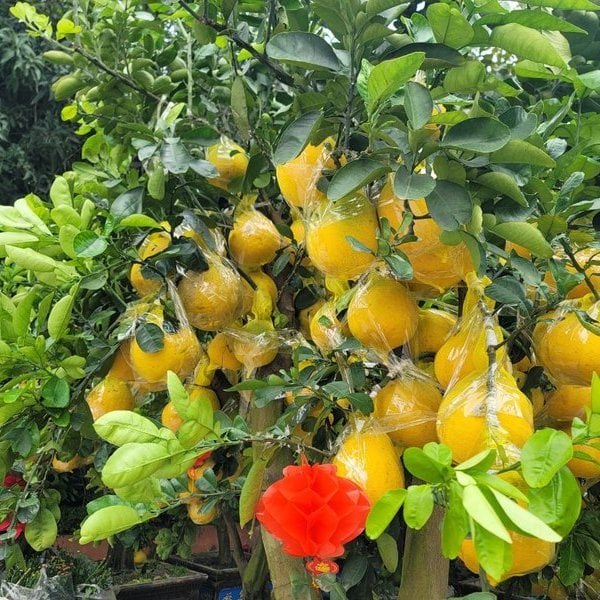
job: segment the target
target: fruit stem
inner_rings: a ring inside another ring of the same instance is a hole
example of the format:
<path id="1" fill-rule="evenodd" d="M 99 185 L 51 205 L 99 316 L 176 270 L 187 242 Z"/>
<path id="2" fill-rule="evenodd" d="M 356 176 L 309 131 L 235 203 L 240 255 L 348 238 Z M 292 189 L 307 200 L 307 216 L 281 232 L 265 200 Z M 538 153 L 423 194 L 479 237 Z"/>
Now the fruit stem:
<path id="1" fill-rule="evenodd" d="M 578 273 L 582 274 L 585 282 L 588 287 L 593 295 L 596 301 L 600 300 L 600 293 L 596 289 L 584 267 L 581 266 L 577 261 L 574 253 L 569 245 L 565 239 L 561 239 L 560 242 L 565 252 L 572 263 L 574 268 Z"/>

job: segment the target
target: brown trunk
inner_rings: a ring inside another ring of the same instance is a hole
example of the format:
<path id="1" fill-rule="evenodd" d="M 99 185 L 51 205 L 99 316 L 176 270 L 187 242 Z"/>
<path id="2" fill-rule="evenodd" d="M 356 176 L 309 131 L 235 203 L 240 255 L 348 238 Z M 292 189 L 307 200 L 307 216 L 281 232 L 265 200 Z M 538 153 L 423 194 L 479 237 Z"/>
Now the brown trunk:
<path id="1" fill-rule="evenodd" d="M 403 557 L 401 586 L 399 591 L 398 600 L 413 600 L 417 599 L 442 600 L 446 598 L 448 590 L 449 561 L 441 555 L 441 523 L 443 515 L 443 509 L 436 507 L 431 517 L 425 526 L 420 530 L 407 529 Z"/>

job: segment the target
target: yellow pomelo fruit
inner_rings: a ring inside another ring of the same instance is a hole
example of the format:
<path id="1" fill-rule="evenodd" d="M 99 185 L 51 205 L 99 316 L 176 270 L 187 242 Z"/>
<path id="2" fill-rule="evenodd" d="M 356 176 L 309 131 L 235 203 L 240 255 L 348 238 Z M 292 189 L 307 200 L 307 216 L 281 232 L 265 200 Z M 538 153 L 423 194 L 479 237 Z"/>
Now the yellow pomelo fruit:
<path id="1" fill-rule="evenodd" d="M 175 433 L 180 428 L 184 421 L 177 412 L 176 408 L 172 401 L 169 401 L 164 407 L 161 416 L 161 422 L 164 427 L 166 427 Z M 213 411 L 220 409 L 220 403 L 215 392 L 209 388 L 197 386 L 193 386 L 189 393 L 190 402 L 191 401 L 199 400 L 201 398 L 208 398 L 211 404 Z"/>
<path id="2" fill-rule="evenodd" d="M 112 411 L 119 410 L 132 410 L 135 405 L 135 400 L 130 389 L 128 384 L 124 381 L 108 374 L 104 379 L 97 384 L 87 395 L 86 400 L 92 414 L 93 420 L 95 421 L 105 414 Z"/>
<path id="3" fill-rule="evenodd" d="M 509 532 L 512 540 L 512 563 L 509 569 L 498 582 L 488 577 L 491 584 L 495 585 L 512 577 L 521 576 L 538 571 L 553 561 L 556 549 L 553 543 L 519 534 L 515 532 Z M 470 539 L 465 539 L 460 550 L 459 557 L 468 569 L 474 573 L 479 574 L 480 566 L 475 551 L 474 541 Z"/>
<path id="4" fill-rule="evenodd" d="M 394 442 L 404 447 L 421 447 L 427 443 L 437 441 L 436 424 L 437 413 L 442 400 L 442 396 L 434 381 L 426 378 L 419 379 L 408 376 L 392 380 L 383 387 L 377 394 L 374 400 L 374 416 L 378 427 L 382 428 Z"/>
<path id="5" fill-rule="evenodd" d="M 556 390 L 550 393 L 544 409 L 546 415 L 559 426 L 561 423 L 570 425 L 574 418 L 586 419 L 586 408 L 591 407 L 591 387 L 567 384 L 563 384 L 558 386 Z"/>
<path id="6" fill-rule="evenodd" d="M 107 375 L 129 382 L 134 381 L 135 377 L 129 362 L 130 349 L 131 341 L 128 339 L 122 342 L 114 356 L 112 364 L 107 374 Z"/>
<path id="7" fill-rule="evenodd" d="M 324 202 L 314 212 L 307 223 L 306 238 L 307 253 L 313 265 L 322 273 L 331 277 L 342 279 L 356 279 L 372 265 L 375 259 L 371 253 L 355 249 L 346 237 L 352 237 L 373 252 L 377 250 L 377 216 L 374 208 L 368 198 L 361 193 L 341 199 L 336 202 Z"/>
<path id="8" fill-rule="evenodd" d="M 403 284 L 393 278 L 374 273 L 364 283 L 359 285 L 349 304 L 347 314 L 348 326 L 352 335 L 366 347 L 386 353 L 406 343 L 414 334 L 417 328 L 418 320 L 418 312 L 416 303 L 412 296 Z"/>
<path id="9" fill-rule="evenodd" d="M 132 340 L 130 352 L 130 363 L 135 374 L 137 382 L 148 385 L 151 389 L 165 389 L 167 371 L 173 371 L 182 381 L 191 375 L 199 360 L 201 353 L 201 347 L 193 330 L 189 327 L 182 326 L 179 330 L 171 333 L 165 331 L 163 339 L 163 348 L 155 352 L 145 352 L 139 345 L 136 339 Z"/>
<path id="10" fill-rule="evenodd" d="M 310 329 L 310 324 L 314 315 L 321 307 L 325 303 L 325 299 L 318 299 L 316 302 L 309 306 L 300 310 L 298 313 L 298 317 L 299 327 L 300 331 L 305 338 L 310 341 L 312 339 Z"/>
<path id="11" fill-rule="evenodd" d="M 596 291 L 600 291 L 600 248 L 589 247 L 581 249 L 574 253 L 575 260 L 579 266 L 583 268 L 587 276 L 590 280 Z M 568 292 L 566 298 L 571 299 L 582 298 L 592 291 L 585 281 L 581 281 Z M 554 292 L 556 289 L 556 282 L 551 272 L 549 270 L 545 275 L 544 280 Z M 578 272 L 570 260 L 562 254 L 557 257 L 560 261 L 562 259 L 566 260 L 566 269 L 572 273 Z"/>
<path id="12" fill-rule="evenodd" d="M 197 501 L 196 502 L 192 501 L 187 504 L 187 513 L 191 521 L 197 525 L 206 525 L 211 523 L 218 516 L 219 512 L 217 505 L 215 505 L 207 511 L 205 512 L 203 508 L 205 503 Z"/>
<path id="13" fill-rule="evenodd" d="M 593 372 L 600 373 L 600 336 L 595 334 L 584 327 L 575 313 L 564 310 L 569 307 L 575 307 L 586 312 L 588 316 L 595 320 L 600 320 L 600 301 L 593 303 L 591 295 L 578 300 L 562 303 L 563 308 L 541 317 L 533 332 L 533 344 L 539 364 L 558 382 L 585 386 L 590 385 Z"/>
<path id="14" fill-rule="evenodd" d="M 393 229 L 397 231 L 399 230 L 408 205 L 414 216 L 419 217 L 427 215 L 428 211 L 425 199 L 407 200 L 402 199 L 395 195 L 393 188 L 393 174 L 391 174 L 382 188 L 378 197 L 377 212 L 379 218 L 386 218 Z"/>
<path id="15" fill-rule="evenodd" d="M 303 222 L 301 218 L 297 218 L 292 221 L 290 228 L 293 235 L 293 239 L 296 241 L 299 246 L 303 245 L 305 241 L 306 230 Z"/>
<path id="16" fill-rule="evenodd" d="M 258 269 L 259 270 L 249 270 L 247 273 L 258 289 L 260 289 L 270 297 L 273 303 L 276 303 L 278 294 L 277 286 L 274 280 L 262 270 Z"/>
<path id="17" fill-rule="evenodd" d="M 228 242 L 230 254 L 234 261 L 244 269 L 257 269 L 264 265 L 273 261 L 284 240 L 272 221 L 260 212 L 253 208 L 248 208 L 235 215 L 233 227 L 228 236 Z"/>
<path id="18" fill-rule="evenodd" d="M 233 353 L 230 344 L 232 341 L 225 332 L 218 332 L 215 336 L 207 345 L 207 351 L 210 361 L 211 366 L 214 368 L 232 370 L 238 370 L 242 365 L 237 359 Z"/>
<path id="19" fill-rule="evenodd" d="M 433 308 L 419 309 L 417 329 L 415 335 L 409 340 L 409 347 L 413 356 L 417 356 L 437 353 L 456 326 L 457 322 L 456 316 L 445 311 Z"/>
<path id="20" fill-rule="evenodd" d="M 142 261 L 156 255 L 165 250 L 171 245 L 171 234 L 167 231 L 153 232 L 146 238 L 138 250 L 138 255 Z M 155 293 L 159 290 L 162 284 L 161 279 L 150 279 L 143 276 L 141 271 L 142 265 L 138 263 L 134 263 L 131 268 L 129 277 L 132 285 L 140 297 Z"/>
<path id="21" fill-rule="evenodd" d="M 583 444 L 573 444 L 573 452 L 581 452 L 593 460 L 587 460 L 583 458 L 573 457 L 567 464 L 573 475 L 579 478 L 596 478 L 600 477 L 600 448 L 597 448 L 593 445 L 600 445 L 600 437 L 590 439 L 590 440 Z M 570 434 L 570 427 L 564 427 L 565 432 Z"/>
<path id="22" fill-rule="evenodd" d="M 245 150 L 240 146 L 224 136 L 221 136 L 220 142 L 209 147 L 206 153 L 206 159 L 215 166 L 219 173 L 219 177 L 207 179 L 211 184 L 222 189 L 227 190 L 229 183 L 234 179 L 242 177 L 246 172 L 249 160 Z"/>
<path id="23" fill-rule="evenodd" d="M 142 565 L 147 561 L 148 557 L 145 551 L 141 549 L 139 549 L 134 552 L 133 557 L 133 561 L 135 565 Z"/>
<path id="24" fill-rule="evenodd" d="M 233 354 L 237 360 L 241 363 L 249 370 L 258 368 L 266 365 L 272 362 L 278 354 L 279 344 L 278 335 L 271 322 L 267 320 L 252 320 L 236 331 L 231 333 Z"/>
<path id="25" fill-rule="evenodd" d="M 383 433 L 355 432 L 346 437 L 332 462 L 337 468 L 337 475 L 353 480 L 366 494 L 373 506 L 385 492 L 404 487 L 404 473 L 394 446 L 389 436 Z"/>
<path id="26" fill-rule="evenodd" d="M 207 255 L 208 270 L 201 272 L 188 271 L 179 282 L 178 291 L 183 307 L 191 324 L 200 329 L 207 331 L 217 331 L 229 326 L 242 315 L 242 299 L 243 289 L 241 276 L 220 257 Z"/>
<path id="27" fill-rule="evenodd" d="M 292 207 L 307 208 L 325 199 L 325 195 L 317 189 L 317 183 L 321 176 L 322 169 L 335 169 L 335 163 L 331 157 L 331 153 L 335 145 L 334 139 L 330 137 L 317 145 L 308 144 L 296 158 L 286 163 L 276 166 L 276 177 L 283 199 Z"/>
<path id="28" fill-rule="evenodd" d="M 345 338 L 349 333 L 347 326 L 338 319 L 334 299 L 321 304 L 313 313 L 309 325 L 310 338 L 320 350 L 323 355 L 328 355 L 343 342 Z"/>
<path id="29" fill-rule="evenodd" d="M 533 411 L 530 401 L 518 388 L 514 379 L 505 369 L 499 369 L 494 377 L 487 371 L 473 373 L 458 381 L 445 395 L 439 408 L 437 419 L 437 431 L 440 442 L 446 444 L 451 448 L 455 462 L 460 463 L 487 449 L 499 449 L 499 460 L 503 453 L 509 459 L 517 460 L 522 447 L 533 432 Z"/>

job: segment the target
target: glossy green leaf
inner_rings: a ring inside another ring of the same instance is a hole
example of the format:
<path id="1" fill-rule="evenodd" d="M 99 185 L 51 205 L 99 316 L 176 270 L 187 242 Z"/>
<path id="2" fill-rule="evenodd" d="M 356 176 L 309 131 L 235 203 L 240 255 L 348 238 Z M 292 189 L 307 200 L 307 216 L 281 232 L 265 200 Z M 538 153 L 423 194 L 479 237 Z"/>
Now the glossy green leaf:
<path id="1" fill-rule="evenodd" d="M 416 72 L 422 64 L 425 57 L 424 52 L 415 52 L 410 54 L 381 62 L 371 70 L 367 81 L 368 101 L 367 105 L 370 112 L 397 92 Z"/>
<path id="2" fill-rule="evenodd" d="M 470 151 L 487 153 L 496 151 L 505 146 L 510 139 L 510 131 L 507 126 L 498 120 L 487 117 L 478 117 L 465 120 L 453 126 L 444 137 L 442 141 L 442 146 L 457 148 Z"/>
<path id="3" fill-rule="evenodd" d="M 408 488 L 404 503 L 403 512 L 404 519 L 406 523 L 410 528 L 418 530 L 422 528 L 429 519 L 433 511 L 434 503 L 432 488 L 430 484 L 424 485 L 413 485 Z"/>
<path id="4" fill-rule="evenodd" d="M 496 579 L 501 579 L 503 574 L 509 569 L 512 563 L 512 544 L 510 540 L 506 540 L 495 535 L 484 528 L 476 525 L 473 532 L 475 550 L 481 566 L 487 574 Z"/>
<path id="5" fill-rule="evenodd" d="M 500 518 L 477 485 L 467 485 L 463 491 L 463 506 L 470 517 L 473 521 L 492 534 L 510 544 L 511 540 L 508 532 L 502 522 Z"/>
<path id="6" fill-rule="evenodd" d="M 429 194 L 435 189 L 436 180 L 428 174 L 411 173 L 404 167 L 400 166 L 396 172 L 393 183 L 394 193 L 398 198 L 407 199 L 418 199 L 423 198 Z"/>
<path id="7" fill-rule="evenodd" d="M 388 533 L 384 533 L 377 538 L 377 547 L 384 566 L 390 573 L 394 573 L 398 566 L 399 558 L 398 545 L 395 538 Z"/>
<path id="8" fill-rule="evenodd" d="M 406 469 L 417 478 L 432 484 L 443 482 L 447 475 L 445 465 L 439 463 L 426 454 L 419 448 L 412 447 L 406 449 L 402 457 Z"/>
<path id="9" fill-rule="evenodd" d="M 536 62 L 561 68 L 565 66 L 565 61 L 561 55 L 546 37 L 536 30 L 517 23 L 510 23 L 505 25 L 501 25 L 494 28 L 490 37 L 490 43 L 495 46 L 503 49 L 523 59 L 527 59 Z"/>
<path id="10" fill-rule="evenodd" d="M 145 503 L 147 504 L 154 501 L 158 501 L 161 497 L 161 491 L 160 480 L 150 477 L 141 480 L 129 486 L 115 489 L 115 494 L 120 498 L 128 502 L 137 503 Z"/>
<path id="11" fill-rule="evenodd" d="M 49 313 L 47 325 L 50 336 L 55 340 L 60 339 L 67 331 L 71 317 L 75 302 L 75 297 L 69 294 L 58 300 Z"/>
<path id="12" fill-rule="evenodd" d="M 336 201 L 346 196 L 379 178 L 389 170 L 387 166 L 375 160 L 367 158 L 360 158 L 348 163 L 336 171 L 327 189 L 327 196 L 329 200 Z"/>
<path id="13" fill-rule="evenodd" d="M 104 440 L 116 446 L 122 446 L 128 443 L 148 443 L 157 442 L 161 439 L 158 428 L 148 419 L 133 411 L 127 410 L 118 410 L 116 411 L 111 411 L 103 415 L 94 422 L 94 428 L 97 434 Z"/>
<path id="14" fill-rule="evenodd" d="M 58 532 L 56 519 L 52 512 L 46 508 L 41 507 L 34 519 L 26 524 L 24 535 L 28 543 L 36 552 L 40 552 L 49 548 L 55 543 Z"/>
<path id="15" fill-rule="evenodd" d="M 430 92 L 425 86 L 413 81 L 406 82 L 405 91 L 404 106 L 412 129 L 419 129 L 429 122 L 433 108 L 433 101 Z"/>
<path id="16" fill-rule="evenodd" d="M 474 37 L 474 32 L 473 28 L 469 22 L 456 7 L 441 2 L 437 2 L 427 7 L 426 15 L 435 37 L 436 41 L 447 46 L 458 49 L 468 45 Z"/>
<path id="17" fill-rule="evenodd" d="M 59 175 L 54 179 L 49 192 L 50 198 L 55 207 L 64 206 L 72 207 L 72 198 L 69 184 L 64 177 Z"/>
<path id="18" fill-rule="evenodd" d="M 453 559 L 457 557 L 460 551 L 464 539 L 467 535 L 469 531 L 469 523 L 468 516 L 462 504 L 462 500 L 460 494 L 460 488 L 454 481 L 450 486 L 448 492 L 448 504 L 445 511 L 442 522 L 441 541 L 443 555 L 448 558 Z"/>
<path id="19" fill-rule="evenodd" d="M 269 57 L 273 60 L 286 63 L 303 68 L 317 70 L 322 69 L 336 71 L 341 67 L 340 62 L 331 46 L 321 37 L 312 33 L 297 31 L 287 31 L 275 35 L 267 43 L 266 50 Z"/>
<path id="20" fill-rule="evenodd" d="M 545 239 L 541 232 L 537 228 L 530 224 L 525 222 L 507 222 L 494 225 L 488 228 L 491 232 L 505 239 L 520 245 L 526 248 L 535 256 L 542 258 L 550 258 L 553 254 L 553 250 L 551 246 Z"/>
<path id="21" fill-rule="evenodd" d="M 528 164 L 533 166 L 537 166 L 551 168 L 555 166 L 555 162 L 546 152 L 526 141 L 517 139 L 518 140 L 512 140 L 505 145 L 502 149 L 492 153 L 490 157 L 491 162 L 499 164 Z"/>
<path id="22" fill-rule="evenodd" d="M 475 60 L 470 60 L 461 65 L 448 70 L 444 79 L 443 84 L 444 89 L 449 93 L 471 92 L 474 90 L 479 90 L 484 84 L 486 74 L 484 65 L 480 62 Z"/>
<path id="23" fill-rule="evenodd" d="M 164 332 L 160 326 L 154 323 L 146 322 L 137 327 L 135 336 L 136 342 L 140 347 L 143 352 L 152 353 L 162 350 L 164 346 Z"/>
<path id="24" fill-rule="evenodd" d="M 65 408 L 69 406 L 70 400 L 70 390 L 69 386 L 65 380 L 61 379 L 56 376 L 52 376 L 44 385 L 41 390 L 42 402 L 43 405 L 49 408 Z"/>
<path id="25" fill-rule="evenodd" d="M 15 246 L 7 245 L 5 247 L 7 257 L 18 265 L 35 273 L 46 273 L 54 271 L 58 264 L 54 259 L 30 248 L 20 248 Z"/>
<path id="26" fill-rule="evenodd" d="M 427 206 L 432 217 L 442 229 L 451 231 L 459 228 L 459 226 L 467 223 L 471 220 L 473 203 L 468 192 L 464 187 L 449 181 L 441 180 L 437 180 L 435 188 L 426 198 Z"/>
<path id="27" fill-rule="evenodd" d="M 254 518 L 255 508 L 262 493 L 267 463 L 264 460 L 258 459 L 252 465 L 245 479 L 240 493 L 239 508 L 240 525 L 243 527 Z"/>
<path id="28" fill-rule="evenodd" d="M 370 539 L 376 539 L 384 532 L 402 506 L 407 496 L 407 491 L 404 489 L 396 489 L 384 493 L 378 501 L 372 507 L 367 518 L 365 530 L 367 535 Z"/>
<path id="29" fill-rule="evenodd" d="M 275 165 L 282 164 L 290 161 L 297 157 L 309 141 L 311 135 L 316 128 L 321 118 L 321 113 L 318 111 L 313 111 L 303 115 L 294 121 L 284 130 L 279 139 L 273 158 Z"/>
<path id="30" fill-rule="evenodd" d="M 246 91 L 243 77 L 237 76 L 234 80 L 231 89 L 231 106 L 233 119 L 242 139 L 247 141 L 249 137 L 250 127 L 248 112 L 248 107 L 246 95 Z"/>
<path id="31" fill-rule="evenodd" d="M 517 23 L 534 29 L 543 30 L 550 30 L 580 33 L 586 33 L 583 29 L 570 22 L 566 19 L 555 16 L 547 12 L 540 10 L 526 9 L 528 10 L 513 10 L 504 14 L 495 14 L 487 15 L 477 21 L 477 25 L 490 24 L 498 24 Z"/>
<path id="32" fill-rule="evenodd" d="M 478 177 L 476 181 L 480 184 L 504 195 L 515 201 L 519 206 L 527 207 L 528 205 L 526 198 L 513 177 L 506 173 L 500 172 L 489 172 Z"/>
<path id="33" fill-rule="evenodd" d="M 484 450 L 459 464 L 454 468 L 458 471 L 463 471 L 472 475 L 481 472 L 486 472 L 491 468 L 495 461 L 496 457 L 496 452 L 493 448 L 492 449 Z"/>
<path id="34" fill-rule="evenodd" d="M 169 461 L 170 455 L 166 448 L 155 443 L 134 443 L 130 442 L 116 449 L 114 453 L 110 456 L 102 471 L 102 481 L 106 486 L 114 489 L 131 485 L 144 478 L 151 476 Z"/>
<path id="35" fill-rule="evenodd" d="M 34 303 L 38 300 L 39 290 L 38 286 L 33 286 L 24 297 L 22 297 L 12 315 L 12 325 L 14 329 L 14 333 L 19 336 L 25 336 L 29 330 L 32 317 L 32 311 Z"/>
<path id="36" fill-rule="evenodd" d="M 136 187 L 121 194 L 114 200 L 110 208 L 110 214 L 118 221 L 130 215 L 135 214 L 143 213 L 143 207 L 142 203 L 144 191 L 144 187 Z"/>
<path id="37" fill-rule="evenodd" d="M 581 507 L 581 493 L 576 479 L 567 466 L 561 468 L 558 472 L 546 486 L 538 488 L 530 488 L 527 494 L 529 501 L 528 509 L 536 515 L 559 534 L 565 536 L 573 527 L 580 513 Z"/>
<path id="38" fill-rule="evenodd" d="M 521 455 L 521 461 L 523 477 L 529 486 L 533 488 L 538 488 L 546 486 L 556 474 L 573 456 L 573 449 L 571 439 L 565 432 L 547 428 L 535 432 L 527 441 L 523 447 Z"/>
<path id="39" fill-rule="evenodd" d="M 573 585 L 579 581 L 583 577 L 585 566 L 585 559 L 574 537 L 568 537 L 560 547 L 560 553 L 558 567 L 559 567 L 558 576 L 563 585 L 568 586 Z"/>
<path id="40" fill-rule="evenodd" d="M 80 537 L 80 544 L 85 544 L 105 539 L 121 532 L 125 531 L 142 522 L 142 519 L 137 512 L 132 507 L 123 505 L 115 505 L 103 508 L 94 513 L 84 520 L 81 526 Z"/>

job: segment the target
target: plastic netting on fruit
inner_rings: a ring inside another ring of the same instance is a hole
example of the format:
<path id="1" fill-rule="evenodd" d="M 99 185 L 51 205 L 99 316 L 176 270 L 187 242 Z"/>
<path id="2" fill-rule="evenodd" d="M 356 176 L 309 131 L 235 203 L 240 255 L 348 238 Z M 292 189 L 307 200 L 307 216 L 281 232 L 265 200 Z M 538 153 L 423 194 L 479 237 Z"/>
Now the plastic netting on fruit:
<path id="1" fill-rule="evenodd" d="M 600 372 L 600 316 L 600 301 L 594 301 L 594 297 L 590 294 L 582 298 L 562 302 L 555 311 L 550 312 L 540 318 L 533 332 L 533 344 L 536 360 L 556 384 L 590 385 L 593 373 Z"/>
<path id="2" fill-rule="evenodd" d="M 375 207 L 365 195 L 358 193 L 335 201 L 323 201 L 317 205 L 308 217 L 306 223 L 306 248 L 308 256 L 315 268 L 325 275 L 342 279 L 356 279 L 366 271 L 376 259 L 378 223 Z"/>
<path id="3" fill-rule="evenodd" d="M 520 450 L 533 432 L 533 409 L 530 401 L 518 388 L 515 380 L 506 369 L 495 364 L 487 369 L 473 372 L 459 380 L 445 395 L 439 408 L 437 419 L 437 432 L 440 441 L 451 448 L 455 462 L 462 462 L 487 449 L 497 449 L 497 466 L 517 461 L 520 454 Z"/>

